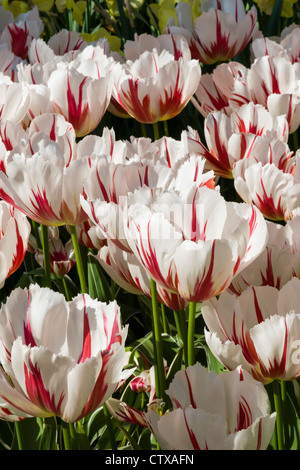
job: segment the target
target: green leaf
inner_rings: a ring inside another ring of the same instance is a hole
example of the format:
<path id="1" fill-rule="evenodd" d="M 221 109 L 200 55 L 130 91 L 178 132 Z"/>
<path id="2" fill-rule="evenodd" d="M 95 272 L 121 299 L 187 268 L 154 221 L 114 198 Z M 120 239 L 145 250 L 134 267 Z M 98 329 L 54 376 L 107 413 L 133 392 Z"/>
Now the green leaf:
<path id="1" fill-rule="evenodd" d="M 286 426 L 286 437 L 285 448 L 288 450 L 299 450 L 300 446 L 300 422 L 297 411 L 298 405 L 295 399 L 295 395 L 293 386 L 292 382 L 285 382 L 286 388 L 286 399 L 283 404 L 283 410 L 284 422 Z"/>
<path id="2" fill-rule="evenodd" d="M 44 420 L 41 420 L 40 427 L 40 431 L 38 437 L 39 449 L 42 450 L 57 450 L 57 424 L 55 418 L 48 418 Z M 37 422 L 39 423 L 38 419 Z"/>
<path id="3" fill-rule="evenodd" d="M 106 418 L 104 412 L 103 407 L 101 407 L 93 412 L 90 416 L 83 419 L 83 424 L 86 430 L 86 433 L 88 437 L 91 444 L 102 435 L 106 428 L 107 427 L 106 422 Z"/>
<path id="4" fill-rule="evenodd" d="M 26 418 L 18 423 L 20 431 L 23 449 L 24 450 L 39 450 L 39 445 L 38 438 L 40 430 L 38 422 L 36 418 Z M 14 435 L 12 446 L 12 450 L 16 450 L 19 448 L 18 445 L 16 433 Z"/>
<path id="5" fill-rule="evenodd" d="M 0 450 L 10 450 L 12 444 L 13 434 L 13 424 L 9 422 L 2 420 L 0 420 Z"/>
<path id="6" fill-rule="evenodd" d="M 280 21 L 282 8 L 284 0 L 275 0 L 275 1 L 272 12 L 270 18 L 268 22 L 266 33 L 266 37 L 274 35 L 280 35 Z"/>
<path id="7" fill-rule="evenodd" d="M 95 258 L 91 253 L 88 257 L 87 265 L 88 273 L 88 284 L 89 294 L 92 298 L 96 298 L 100 301 L 107 303 L 112 300 L 110 287 L 98 261 Z"/>
<path id="8" fill-rule="evenodd" d="M 140 433 L 138 444 L 143 450 L 152 450 L 151 439 L 151 432 L 149 428 L 144 428 Z"/>
<path id="9" fill-rule="evenodd" d="M 174 377 L 175 373 L 182 369 L 182 362 L 183 354 L 183 350 L 184 349 L 180 348 L 174 358 L 168 370 L 167 376 L 166 379 L 166 387 L 168 388 Z"/>
<path id="10" fill-rule="evenodd" d="M 130 364 L 133 360 L 133 356 L 136 350 L 142 355 L 145 356 L 148 361 L 152 364 L 153 364 L 154 360 L 154 358 L 153 337 L 152 332 L 149 332 L 142 338 L 135 341 L 132 345 L 132 351 L 129 360 Z"/>

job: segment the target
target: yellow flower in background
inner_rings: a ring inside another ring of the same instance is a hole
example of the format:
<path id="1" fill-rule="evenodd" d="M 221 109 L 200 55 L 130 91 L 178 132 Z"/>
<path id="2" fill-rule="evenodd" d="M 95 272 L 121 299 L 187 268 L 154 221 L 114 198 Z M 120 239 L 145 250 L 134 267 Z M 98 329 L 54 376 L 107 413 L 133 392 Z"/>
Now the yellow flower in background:
<path id="1" fill-rule="evenodd" d="M 165 30 L 167 23 L 171 17 L 175 17 L 175 7 L 177 2 L 173 0 L 160 0 L 159 4 L 151 3 L 148 8 L 148 13 L 150 20 L 151 24 L 155 27 L 157 26 L 154 18 L 153 17 L 153 13 L 158 20 L 159 29 L 162 33 Z"/>
<path id="2" fill-rule="evenodd" d="M 110 48 L 111 52 L 112 51 L 120 52 L 121 46 L 121 39 L 115 35 L 111 35 L 106 29 L 102 27 L 90 34 L 86 33 L 82 33 L 80 34 L 81 38 L 88 42 L 98 41 L 99 39 L 104 38 L 108 41 Z"/>
<path id="3" fill-rule="evenodd" d="M 118 7 L 117 2 L 116 0 L 106 0 L 106 3 L 108 10 L 109 13 L 112 18 L 118 18 L 119 16 L 119 11 Z M 134 10 L 138 10 L 143 5 L 144 1 L 145 0 L 129 0 L 130 7 Z M 128 2 L 123 2 L 124 6 L 125 14 L 126 12 L 126 3 Z"/>
<path id="4" fill-rule="evenodd" d="M 173 17 L 176 18 L 175 8 L 179 0 L 160 0 L 159 3 L 151 3 L 148 8 L 148 15 L 150 19 L 150 22 L 152 26 L 156 27 L 156 21 L 153 15 L 155 15 L 158 21 L 159 28 L 161 32 L 164 32 L 169 19 Z M 191 5 L 194 18 L 195 20 L 201 13 L 201 0 L 182 0 Z"/>
<path id="5" fill-rule="evenodd" d="M 194 19 L 195 19 L 200 16 L 202 11 L 201 10 L 201 0 L 182 0 L 185 2 L 190 4 L 191 5 Z"/>
<path id="6" fill-rule="evenodd" d="M 43 11 L 48 12 L 50 11 L 54 4 L 54 0 L 32 0 L 32 3 L 38 7 L 39 11 Z"/>
<path id="7" fill-rule="evenodd" d="M 269 15 L 271 15 L 275 2 L 275 0 L 254 0 L 257 4 L 260 10 Z M 284 17 L 288 18 L 293 16 L 294 12 L 293 11 L 293 4 L 298 2 L 297 1 L 299 0 L 284 0 L 283 6 L 282 9 L 281 16 Z"/>
<path id="8" fill-rule="evenodd" d="M 15 0 L 11 2 L 7 0 L 2 0 L 1 4 L 5 9 L 10 11 L 13 14 L 14 18 L 23 13 L 25 13 L 30 10 L 30 8 L 28 4 L 28 2 Z"/>
<path id="9" fill-rule="evenodd" d="M 74 0 L 55 0 L 55 3 L 57 8 L 59 12 L 63 12 L 65 9 L 73 11 L 72 12 L 72 16 L 75 21 L 80 25 L 84 24 L 83 23 L 83 18 L 86 8 L 86 1 L 84 0 L 80 0 L 75 2 Z"/>

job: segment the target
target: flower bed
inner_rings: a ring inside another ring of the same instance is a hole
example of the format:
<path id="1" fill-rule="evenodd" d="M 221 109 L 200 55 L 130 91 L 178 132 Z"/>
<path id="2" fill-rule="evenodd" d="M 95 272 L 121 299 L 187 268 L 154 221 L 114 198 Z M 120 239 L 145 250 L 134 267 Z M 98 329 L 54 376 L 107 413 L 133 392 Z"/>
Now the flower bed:
<path id="1" fill-rule="evenodd" d="M 200 1 L 44 1 L 20 2 L 2 0 L 0 7 L 0 262 L 0 450 L 194 451 L 199 450 L 299 450 L 300 310 L 300 170 L 299 130 L 300 118 L 300 8 L 295 1 L 204 0 Z M 138 465 L 136 454 L 110 455 L 105 463 Z M 159 463 L 189 463 L 187 454 L 161 454 Z"/>

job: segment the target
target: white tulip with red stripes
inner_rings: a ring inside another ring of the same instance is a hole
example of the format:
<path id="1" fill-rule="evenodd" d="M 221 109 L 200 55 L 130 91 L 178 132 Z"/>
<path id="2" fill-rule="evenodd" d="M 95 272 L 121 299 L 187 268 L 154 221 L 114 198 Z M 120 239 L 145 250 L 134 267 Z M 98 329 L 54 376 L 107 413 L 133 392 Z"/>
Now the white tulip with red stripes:
<path id="1" fill-rule="evenodd" d="M 1 337 L 0 358 L 2 366 L 0 373 L 0 397 L 13 415 L 44 417 L 58 415 L 66 422 L 73 422 L 92 412 L 110 397 L 119 386 L 132 374 L 132 369 L 122 372 L 127 360 L 124 345 L 127 334 L 127 327 L 121 327 L 120 310 L 115 300 L 108 305 L 92 299 L 87 294 L 80 294 L 68 303 L 62 294 L 32 284 L 28 290 L 15 289 L 0 310 L 0 333 Z"/>

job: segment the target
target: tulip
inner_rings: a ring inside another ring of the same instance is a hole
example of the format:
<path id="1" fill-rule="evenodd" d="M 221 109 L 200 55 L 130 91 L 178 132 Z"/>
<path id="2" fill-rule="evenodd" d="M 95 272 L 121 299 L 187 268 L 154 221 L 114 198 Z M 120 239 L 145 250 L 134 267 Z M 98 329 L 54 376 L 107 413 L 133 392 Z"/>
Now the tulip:
<path id="1" fill-rule="evenodd" d="M 83 189 L 83 183 L 88 167 L 87 159 L 74 160 L 66 167 L 63 154 L 54 142 L 33 155 L 11 153 L 5 162 L 6 173 L 0 172 L 1 187 L 0 192 L 3 199 L 17 207 L 31 219 L 43 225 L 76 225 L 85 221 L 88 217 L 80 206 L 79 197 Z"/>
<path id="2" fill-rule="evenodd" d="M 32 115 L 37 116 L 35 109 L 39 109 L 43 112 L 53 112 L 62 114 L 68 122 L 72 124 L 78 137 L 86 135 L 94 130 L 101 120 L 109 104 L 112 90 L 112 79 L 111 70 L 114 60 L 106 56 L 101 46 L 87 46 L 81 51 L 70 52 L 58 57 L 49 46 L 40 41 L 36 41 L 31 49 L 31 55 L 32 63 L 25 66 L 20 66 L 18 72 L 18 79 L 33 93 L 43 95 L 45 103 L 40 104 L 35 102 L 33 96 L 32 100 L 34 105 Z"/>
<path id="3" fill-rule="evenodd" d="M 129 405 L 125 402 L 110 397 L 106 403 L 108 409 L 111 415 L 117 420 L 128 424 L 136 424 L 142 427 L 148 427 L 148 424 L 145 418 L 145 413 Z"/>
<path id="4" fill-rule="evenodd" d="M 206 73 L 201 76 L 201 79 L 197 89 L 192 99 L 191 100 L 195 107 L 204 117 L 208 116 L 210 112 L 222 110 L 227 113 L 227 108 L 229 107 L 229 103 L 227 98 L 218 87 L 214 81 L 213 75 Z"/>
<path id="5" fill-rule="evenodd" d="M 110 161 L 115 164 L 124 164 L 135 161 L 136 163 L 148 160 L 146 156 L 152 154 L 156 154 L 158 150 L 156 142 L 152 142 L 150 138 L 142 137 L 137 137 L 131 136 L 129 140 L 117 140 L 115 130 L 112 128 L 105 127 L 101 136 L 92 134 L 87 135 L 78 142 L 77 147 L 77 155 L 79 159 L 86 156 L 95 157 L 105 156 L 104 157 L 107 161 L 110 156 Z"/>
<path id="6" fill-rule="evenodd" d="M 52 50 L 56 56 L 63 56 L 69 52 L 82 51 L 88 44 L 82 39 L 77 31 L 69 31 L 63 28 L 57 33 L 52 35 L 48 41 L 47 44 Z"/>
<path id="7" fill-rule="evenodd" d="M 55 237 L 49 236 L 49 246 L 50 268 L 51 272 L 59 276 L 63 276 L 67 274 L 75 264 L 75 257 L 73 245 L 70 239 L 65 245 L 59 237 Z M 43 250 L 39 249 L 36 249 L 35 254 L 35 258 L 40 266 L 45 267 Z"/>
<path id="8" fill-rule="evenodd" d="M 6 278 L 16 271 L 22 263 L 26 253 L 31 227 L 25 215 L 20 211 L 4 201 L 0 201 L 0 230 L 1 234 L 0 241 L 0 257 L 1 261 L 0 276 L 0 287 L 3 287 Z"/>
<path id="9" fill-rule="evenodd" d="M 177 60 L 174 60 L 174 56 L 165 49 L 159 54 L 155 48 L 153 51 L 146 51 L 141 54 L 139 58 L 134 61 L 127 60 L 124 64 L 117 64 L 116 73 L 116 78 L 113 90 L 113 96 L 119 105 L 124 108 L 127 113 L 138 121 L 144 123 L 155 123 L 159 121 L 167 120 L 179 114 L 187 104 L 193 95 L 198 86 L 201 75 L 201 71 L 199 63 L 195 60 L 187 60 L 181 57 Z"/>
<path id="10" fill-rule="evenodd" d="M 22 59 L 26 59 L 28 56 L 28 49 L 33 38 L 39 38 L 42 33 L 45 25 L 39 15 L 38 7 L 34 7 L 33 9 L 24 14 L 20 14 L 17 18 L 14 19 L 12 14 L 9 21 L 3 30 L 0 37 L 0 44 L 6 43 L 14 54 Z"/>
<path id="11" fill-rule="evenodd" d="M 133 378 L 129 383 L 129 385 L 132 391 L 138 393 L 145 392 L 148 396 L 147 410 L 154 409 L 162 409 L 164 406 L 161 399 L 156 398 L 156 391 L 154 367 L 152 367 L 148 370 L 145 370 L 139 375 Z M 146 416 L 146 412 L 137 409 L 121 400 L 110 397 L 106 403 L 110 412 L 115 419 L 122 422 L 136 424 L 143 427 L 148 427 L 148 422 Z"/>
<path id="12" fill-rule="evenodd" d="M 280 44 L 289 57 L 292 63 L 296 63 L 299 59 L 300 55 L 299 46 L 299 34 L 300 32 L 297 24 L 293 24 L 288 27 L 284 28 L 283 29 L 280 36 Z"/>
<path id="13" fill-rule="evenodd" d="M 10 151 L 14 149 L 24 150 L 28 137 L 28 135 L 24 129 L 21 123 L 14 123 L 10 121 L 4 121 L 0 123 L 0 166 L 1 170 L 5 172 L 5 161 Z"/>
<path id="14" fill-rule="evenodd" d="M 261 214 L 253 206 L 226 202 L 216 190 L 192 185 L 179 194 L 174 191 L 151 191 L 146 187 L 129 195 L 126 227 L 126 235 L 128 245 L 155 281 L 167 289 L 179 293 L 186 301 L 199 302 L 218 294 L 227 288 L 235 275 L 258 256 L 265 246 L 267 233 L 266 224 Z"/>
<path id="15" fill-rule="evenodd" d="M 134 34 L 134 40 L 127 40 L 124 45 L 124 55 L 127 60 L 137 60 L 143 52 L 147 51 L 151 51 L 155 48 L 159 54 L 164 50 L 168 51 L 173 55 L 175 60 L 177 60 L 181 57 L 183 57 L 187 60 L 191 60 L 191 55 L 188 43 L 185 37 L 178 35 L 166 34 L 162 34 L 157 37 L 155 37 L 149 34 L 140 34 L 142 35 Z"/>
<path id="16" fill-rule="evenodd" d="M 101 236 L 100 230 L 97 225 L 96 225 L 88 218 L 87 220 L 75 226 L 76 236 L 78 240 L 79 244 L 84 246 L 91 250 L 100 250 L 101 247 L 106 244 L 106 239 Z"/>
<path id="17" fill-rule="evenodd" d="M 263 386 L 252 378 L 247 371 L 238 366 L 234 371 L 217 374 L 209 371 L 198 363 L 181 371 L 177 372 L 167 391 L 174 409 L 160 416 L 155 410 L 151 410 L 146 413 L 146 420 L 162 450 L 263 450 L 267 448 L 271 439 L 274 429 L 276 413 L 270 414 L 268 395 Z"/>
<path id="18" fill-rule="evenodd" d="M 205 172 L 203 159 L 194 155 L 180 155 L 177 162 L 168 160 L 161 149 L 162 141 L 153 145 L 143 138 L 141 142 L 131 142 L 131 150 L 125 149 L 119 146 L 113 152 L 112 157 L 116 156 L 125 160 L 121 163 L 113 163 L 111 156 L 105 155 L 101 156 L 93 155 L 89 158 L 90 166 L 84 185 L 84 194 L 81 198 L 81 204 L 84 210 L 94 224 L 98 226 L 102 237 L 112 240 L 119 247 L 126 251 L 131 251 L 126 240 L 123 222 L 126 215 L 128 194 L 142 187 L 170 189 L 176 190 L 187 188 L 192 184 L 214 188 L 214 176 L 212 171 Z M 153 164 L 153 150 L 156 150 L 155 164 Z M 81 155 L 82 146 L 78 145 L 78 155 Z M 152 151 L 143 155 L 144 149 Z M 137 149 L 138 154 L 134 154 L 137 145 Z"/>
<path id="19" fill-rule="evenodd" d="M 113 280 L 126 291 L 139 295 L 143 293 L 148 297 L 151 298 L 151 280 L 149 274 L 139 260 L 134 254 L 121 249 L 114 243 L 107 239 L 107 245 L 103 246 L 99 251 L 96 259 L 98 260 L 102 267 Z M 183 309 L 187 306 L 187 302 L 180 296 L 176 293 L 166 289 L 158 284 L 157 287 L 157 291 L 158 301 L 175 311 L 179 311 Z"/>
<path id="20" fill-rule="evenodd" d="M 253 35 L 256 23 L 256 8 L 252 7 L 246 15 L 243 0 L 218 0 L 217 2 L 212 0 L 206 0 L 201 3 L 202 14 L 198 17 L 194 23 L 192 16 L 192 10 L 190 5 L 185 2 L 179 2 L 176 8 L 176 13 L 178 20 L 178 26 L 174 26 L 174 21 L 170 21 L 167 26 L 167 30 L 172 33 L 179 33 L 183 35 L 188 39 L 192 55 L 192 57 L 205 64 L 213 64 L 222 61 L 230 60 L 244 50 Z"/>
<path id="21" fill-rule="evenodd" d="M 0 310 L 0 327 L 1 335 L 0 358 L 2 366 L 0 374 L 0 392 L 3 402 L 8 402 L 14 415 L 21 416 L 27 415 L 39 417 L 60 416 L 64 422 L 74 422 L 91 413 L 109 398 L 120 385 L 132 374 L 132 370 L 122 371 L 126 361 L 124 345 L 127 334 L 127 328 L 121 328 L 119 307 L 115 301 L 107 305 L 92 299 L 87 295 L 79 295 L 67 303 L 64 296 L 49 289 L 31 285 L 28 290 L 15 289 Z"/>
<path id="22" fill-rule="evenodd" d="M 239 296 L 248 286 L 263 286 L 268 285 L 280 289 L 294 276 L 300 277 L 299 234 L 300 229 L 299 225 L 300 217 L 296 213 L 292 219 L 287 221 L 285 226 L 269 221 L 267 222 L 268 234 L 268 241 L 266 247 L 258 257 L 246 268 L 239 273 L 233 280 L 228 289 L 233 293 Z"/>
<path id="23" fill-rule="evenodd" d="M 207 343 L 212 352 L 224 366 L 231 370 L 241 364 L 255 379 L 267 384 L 277 379 L 284 380 L 294 380 L 300 376 L 299 349 L 300 316 L 299 311 L 299 292 L 300 280 L 295 276 L 280 289 L 270 286 L 250 286 L 238 296 L 225 292 L 221 294 L 218 300 L 214 298 L 202 303 L 202 313 L 206 326 L 205 335 Z"/>
<path id="24" fill-rule="evenodd" d="M 300 33 L 298 25 L 293 24 L 288 27 L 284 28 L 283 29 L 280 36 L 279 41 L 266 37 L 259 37 L 253 40 L 251 47 L 252 53 L 254 58 L 266 56 L 266 55 L 275 56 L 280 54 L 282 56 L 286 56 L 292 63 L 296 63 L 300 54 L 299 47 L 299 43 Z"/>
<path id="25" fill-rule="evenodd" d="M 17 63 L 18 65 L 19 60 L 4 44 L 0 49 L 0 72 L 7 76 L 13 81 L 15 81 L 15 70 Z"/>
<path id="26" fill-rule="evenodd" d="M 46 145 L 50 145 L 54 142 L 57 144 L 56 149 L 60 149 L 65 161 L 67 167 L 72 160 L 76 159 L 76 137 L 74 128 L 61 114 L 49 113 L 43 113 L 32 120 L 27 130 L 28 134 L 28 144 L 31 155 L 33 155 Z"/>
<path id="27" fill-rule="evenodd" d="M 193 145 L 192 149 L 207 160 L 206 168 L 213 169 L 216 174 L 227 178 L 232 178 L 232 169 L 237 161 L 248 158 L 250 154 L 255 154 L 253 148 L 256 144 L 257 136 L 266 136 L 270 141 L 274 138 L 286 142 L 288 138 L 288 122 L 284 116 L 275 118 L 261 105 L 256 105 L 251 102 L 242 106 L 234 111 L 228 116 L 222 111 L 211 112 L 205 119 L 204 126 L 204 130 L 207 146 L 206 147 L 197 136 L 190 136 L 189 144 L 192 139 Z"/>
<path id="28" fill-rule="evenodd" d="M 298 128 L 300 121 L 299 79 L 300 70 L 298 63 L 292 63 L 290 59 L 284 55 L 280 54 L 275 56 L 267 55 L 255 59 L 245 76 L 245 84 L 244 88 L 249 100 L 262 105 L 274 116 L 286 115 L 290 133 L 293 133 Z M 231 96 L 232 100 L 240 96 L 240 88 L 236 89 L 237 80 L 232 89 Z"/>
<path id="29" fill-rule="evenodd" d="M 287 145 L 280 141 L 276 140 L 270 142 L 262 137 L 256 139 L 255 144 L 249 153 L 249 157 L 245 159 L 237 161 L 234 165 L 232 172 L 236 191 L 245 202 L 255 204 L 266 218 L 273 220 L 287 220 L 292 217 L 292 213 L 299 205 L 299 159 L 300 155 L 299 151 L 293 156 Z"/>
<path id="30" fill-rule="evenodd" d="M 62 65 L 57 70 L 53 71 L 49 78 L 47 85 L 50 91 L 50 98 L 54 106 L 54 111 L 63 115 L 67 121 L 71 123 L 75 130 L 77 137 L 81 137 L 90 133 L 95 129 L 100 122 L 108 106 L 111 94 L 111 80 L 109 75 L 94 79 L 79 72 L 74 68 L 69 68 Z"/>
<path id="31" fill-rule="evenodd" d="M 3 121 L 9 121 L 13 123 L 20 123 L 26 114 L 30 103 L 30 100 L 28 91 L 24 85 L 20 83 L 16 83 L 12 82 L 8 76 L 1 74 L 0 77 L 0 104 L 1 110 L 0 119 L 3 123 Z"/>

